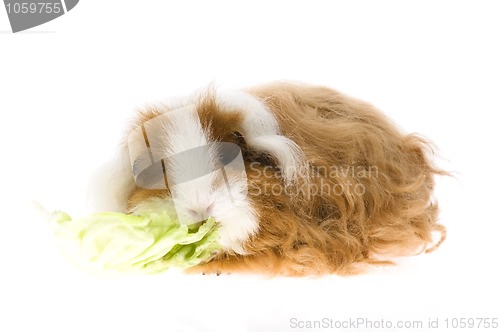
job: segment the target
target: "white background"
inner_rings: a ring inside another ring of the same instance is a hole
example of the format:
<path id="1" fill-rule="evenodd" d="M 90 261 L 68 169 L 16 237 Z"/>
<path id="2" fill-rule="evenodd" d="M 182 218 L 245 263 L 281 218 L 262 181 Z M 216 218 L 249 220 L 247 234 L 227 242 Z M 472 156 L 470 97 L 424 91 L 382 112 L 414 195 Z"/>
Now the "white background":
<path id="1" fill-rule="evenodd" d="M 442 329 L 448 317 L 500 317 L 498 257 L 499 249 L 499 219 L 498 130 L 500 64 L 498 4 L 494 1 L 241 1 L 98 1 L 82 0 L 71 12 L 51 22 L 22 33 L 12 34 L 4 8 L 0 6 L 0 174 L 1 178 L 0 279 L 0 331 L 295 331 L 289 319 L 307 320 L 368 318 L 374 320 L 419 320 L 438 319 Z M 441 222 L 448 227 L 448 238 L 436 253 L 399 260 L 399 264 L 361 276 L 294 279 L 247 276 L 192 276 L 171 272 L 154 276 L 96 277 L 80 272 L 61 257 L 46 223 L 29 209 L 29 199 L 35 199 L 50 209 L 63 209 L 75 215 L 85 213 L 85 188 L 91 172 L 113 154 L 134 108 L 189 93 L 212 82 L 228 87 L 246 86 L 278 79 L 290 79 L 326 85 L 370 102 L 391 116 L 405 131 L 423 133 L 439 146 L 440 164 L 456 176 L 438 180 L 436 195 L 442 208 Z"/>

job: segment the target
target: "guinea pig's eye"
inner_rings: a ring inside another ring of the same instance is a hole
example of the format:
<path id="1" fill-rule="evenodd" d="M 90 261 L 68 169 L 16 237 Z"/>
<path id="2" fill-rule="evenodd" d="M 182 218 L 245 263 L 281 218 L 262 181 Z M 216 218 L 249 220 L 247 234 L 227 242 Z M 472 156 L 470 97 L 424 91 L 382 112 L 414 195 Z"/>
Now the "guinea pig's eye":
<path id="1" fill-rule="evenodd" d="M 257 162 L 264 166 L 268 166 L 275 167 L 277 166 L 276 162 L 273 157 L 269 154 L 253 150 L 247 146 L 244 136 L 240 132 L 236 131 L 232 135 L 236 144 L 240 147 L 243 154 L 245 160 L 253 162 Z"/>
<path id="2" fill-rule="evenodd" d="M 256 162 L 264 166 L 277 167 L 277 164 L 274 158 L 270 155 L 264 152 L 257 151 L 250 149 L 246 149 L 244 150 L 243 151 L 243 156 L 245 160 L 252 163 L 252 162 Z"/>
<path id="3" fill-rule="evenodd" d="M 246 144 L 246 142 L 242 134 L 241 133 L 236 131 L 232 134 L 236 144 L 240 146 L 245 146 Z"/>

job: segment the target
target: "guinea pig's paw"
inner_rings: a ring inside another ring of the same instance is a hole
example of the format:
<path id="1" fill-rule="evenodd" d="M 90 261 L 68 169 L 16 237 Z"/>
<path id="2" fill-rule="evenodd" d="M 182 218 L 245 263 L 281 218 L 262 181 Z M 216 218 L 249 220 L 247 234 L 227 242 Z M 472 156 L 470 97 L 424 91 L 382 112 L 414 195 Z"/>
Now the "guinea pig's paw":
<path id="1" fill-rule="evenodd" d="M 223 273 L 219 271 L 216 271 L 211 273 L 209 272 L 210 273 L 204 272 L 202 272 L 202 275 L 207 275 L 214 274 L 215 272 L 216 276 L 219 276 Z M 225 273 L 228 275 L 230 275 L 230 273 Z"/>
<path id="2" fill-rule="evenodd" d="M 192 274 L 212 275 L 216 274 L 215 275 L 219 276 L 223 274 L 227 274 L 228 275 L 232 273 L 231 269 L 225 268 L 219 261 L 215 260 L 216 261 L 210 261 L 203 263 L 199 265 L 193 266 L 184 271 L 187 273 Z"/>

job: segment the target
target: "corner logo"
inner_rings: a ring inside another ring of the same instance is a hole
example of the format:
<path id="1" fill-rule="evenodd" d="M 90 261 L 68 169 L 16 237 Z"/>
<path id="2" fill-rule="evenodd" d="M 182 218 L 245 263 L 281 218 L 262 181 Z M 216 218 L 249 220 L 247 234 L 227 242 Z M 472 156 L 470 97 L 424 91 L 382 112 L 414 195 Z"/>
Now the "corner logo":
<path id="1" fill-rule="evenodd" d="M 65 14 L 75 7 L 79 0 L 4 0 L 4 3 L 13 33 L 25 30 L 45 23 Z"/>

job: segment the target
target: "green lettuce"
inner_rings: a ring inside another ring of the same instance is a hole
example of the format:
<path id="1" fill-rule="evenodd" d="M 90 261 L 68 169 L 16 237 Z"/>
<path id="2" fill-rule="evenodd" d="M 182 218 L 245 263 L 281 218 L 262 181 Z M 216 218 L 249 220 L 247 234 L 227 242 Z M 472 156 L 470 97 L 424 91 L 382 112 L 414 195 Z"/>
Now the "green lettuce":
<path id="1" fill-rule="evenodd" d="M 169 209 L 155 211 L 151 210 L 143 210 L 138 214 L 127 214 L 115 212 L 108 212 L 98 213 L 88 217 L 74 220 L 67 214 L 61 211 L 52 213 L 50 218 L 54 233 L 68 256 L 86 267 L 99 270 L 108 269 L 120 271 L 133 270 L 144 270 L 148 272 L 157 272 L 165 270 L 171 267 L 188 268 L 210 259 L 216 251 L 220 249 L 218 227 L 216 220 L 212 218 L 207 219 L 204 223 L 193 226 L 181 225 Z"/>

